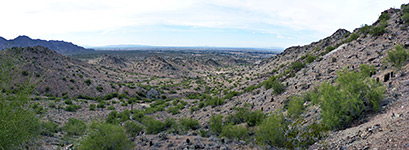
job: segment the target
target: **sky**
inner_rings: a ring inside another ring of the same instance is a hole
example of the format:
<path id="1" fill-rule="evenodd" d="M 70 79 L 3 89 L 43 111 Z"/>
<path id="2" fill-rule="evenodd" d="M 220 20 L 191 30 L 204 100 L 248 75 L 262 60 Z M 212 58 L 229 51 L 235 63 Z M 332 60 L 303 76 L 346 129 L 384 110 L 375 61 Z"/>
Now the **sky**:
<path id="1" fill-rule="evenodd" d="M 95 46 L 130 44 L 160 46 L 200 46 L 268 48 L 277 47 L 285 48 L 291 46 L 304 45 L 326 37 L 330 35 L 341 27 L 350 31 L 364 24 L 372 24 L 379 16 L 382 11 L 391 8 L 400 8 L 400 4 L 407 3 L 403 0 L 263 0 L 3 0 L 0 4 L 0 36 L 8 39 L 12 39 L 20 35 L 26 35 L 34 39 L 57 40 L 63 40 L 86 47 Z"/>

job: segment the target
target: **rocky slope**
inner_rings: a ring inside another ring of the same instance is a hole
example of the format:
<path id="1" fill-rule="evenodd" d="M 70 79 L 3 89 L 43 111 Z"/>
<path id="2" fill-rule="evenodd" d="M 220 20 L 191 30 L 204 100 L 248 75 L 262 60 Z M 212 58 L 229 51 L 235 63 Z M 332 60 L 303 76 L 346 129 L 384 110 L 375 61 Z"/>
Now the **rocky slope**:
<path id="1" fill-rule="evenodd" d="M 4 50 L 0 52 L 0 57 L 9 59 L 13 61 L 17 64 L 23 65 L 20 72 L 26 72 L 19 75 L 19 80 L 24 82 L 28 78 L 37 85 L 35 92 L 40 95 L 49 95 L 60 96 L 65 95 L 74 96 L 83 95 L 95 97 L 96 96 L 103 96 L 110 93 L 117 92 L 121 89 L 124 90 L 129 90 L 131 94 L 135 94 L 135 89 L 131 89 L 111 84 L 121 82 L 119 78 L 115 78 L 116 74 L 110 70 L 96 67 L 85 62 L 62 55 L 45 47 L 37 46 L 36 47 L 14 48 Z M 103 90 L 98 90 L 99 86 Z M 87 84 L 86 80 L 90 82 Z"/>
<path id="2" fill-rule="evenodd" d="M 199 111 L 190 115 L 206 122 L 209 116 L 216 114 L 230 114 L 234 112 L 231 108 L 247 103 L 252 104 L 254 110 L 262 110 L 267 113 L 272 112 L 285 104 L 290 96 L 298 95 L 311 90 L 321 83 L 326 81 L 333 82 L 336 77 L 336 72 L 343 69 L 358 70 L 361 64 L 365 64 L 375 66 L 376 71 L 372 77 L 387 87 L 386 97 L 382 102 L 382 109 L 380 113 L 371 114 L 363 120 L 359 120 L 350 128 L 339 131 L 332 131 L 328 133 L 328 138 L 319 143 L 327 143 L 325 144 L 316 144 L 310 148 L 315 149 L 366 149 L 370 148 L 391 149 L 407 149 L 409 145 L 406 134 L 409 133 L 407 118 L 408 113 L 406 108 L 408 103 L 405 95 L 407 95 L 406 80 L 409 68 L 405 67 L 400 70 L 397 70 L 384 62 L 387 52 L 394 49 L 395 45 L 400 44 L 407 46 L 409 42 L 408 38 L 409 36 L 408 25 L 400 18 L 403 14 L 402 10 L 398 9 L 390 9 L 383 12 L 388 14 L 390 17 L 387 21 L 386 32 L 379 35 L 373 35 L 369 33 L 363 33 L 360 27 L 351 34 L 350 32 L 342 29 L 337 31 L 332 35 L 322 40 L 303 46 L 299 46 L 287 48 L 284 52 L 275 57 L 263 62 L 258 66 L 248 71 L 247 75 L 256 79 L 248 83 L 250 85 L 258 85 L 272 75 L 285 74 L 279 80 L 287 86 L 285 92 L 279 95 L 273 94 L 272 90 L 266 90 L 262 88 L 256 92 L 246 93 L 234 98 L 218 108 L 210 108 L 205 111 Z M 307 112 L 304 116 L 306 120 L 315 120 L 319 119 L 319 107 L 307 108 Z M 294 62 L 301 62 L 306 65 L 300 69 L 291 69 L 290 65 Z M 316 59 L 309 63 L 305 60 L 307 55 L 313 55 Z M 357 34 L 357 38 L 350 41 L 348 40 L 352 34 Z M 371 26 L 376 27 L 381 21 L 378 20 Z M 182 115 L 188 115 L 188 111 L 184 113 Z M 240 87 L 232 90 L 240 90 Z M 255 77 L 254 74 L 260 74 Z"/>

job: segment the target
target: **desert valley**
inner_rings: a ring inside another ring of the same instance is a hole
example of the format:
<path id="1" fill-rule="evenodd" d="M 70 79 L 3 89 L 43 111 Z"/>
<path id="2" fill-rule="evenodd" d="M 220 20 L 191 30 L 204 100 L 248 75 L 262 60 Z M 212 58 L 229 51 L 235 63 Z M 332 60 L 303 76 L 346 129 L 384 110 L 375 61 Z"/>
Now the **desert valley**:
<path id="1" fill-rule="evenodd" d="M 0 37 L 0 80 L 0 149 L 216 149 L 409 149 L 409 90 L 409 5 L 404 4 L 398 9 L 393 8 L 383 11 L 377 20 L 371 25 L 364 25 L 352 31 L 340 29 L 325 38 L 307 45 L 287 47 L 282 53 L 278 50 L 255 48 L 206 47 L 136 47 L 125 49 L 87 49 L 69 42 L 32 39 L 26 35 L 9 40 Z"/>

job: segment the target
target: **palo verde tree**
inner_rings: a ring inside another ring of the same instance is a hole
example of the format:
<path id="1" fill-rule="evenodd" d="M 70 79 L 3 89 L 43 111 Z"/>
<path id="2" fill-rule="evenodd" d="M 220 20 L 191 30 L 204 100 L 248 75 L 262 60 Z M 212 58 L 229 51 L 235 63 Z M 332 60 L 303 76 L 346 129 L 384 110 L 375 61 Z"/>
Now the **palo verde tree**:
<path id="1" fill-rule="evenodd" d="M 0 57 L 0 124 L 0 150 L 7 149 L 20 149 L 23 144 L 32 140 L 35 139 L 40 132 L 40 122 L 33 111 L 28 107 L 30 99 L 30 95 L 32 91 L 33 87 L 30 83 L 19 84 L 15 84 L 13 80 L 17 75 L 18 71 L 17 67 L 11 59 Z"/>

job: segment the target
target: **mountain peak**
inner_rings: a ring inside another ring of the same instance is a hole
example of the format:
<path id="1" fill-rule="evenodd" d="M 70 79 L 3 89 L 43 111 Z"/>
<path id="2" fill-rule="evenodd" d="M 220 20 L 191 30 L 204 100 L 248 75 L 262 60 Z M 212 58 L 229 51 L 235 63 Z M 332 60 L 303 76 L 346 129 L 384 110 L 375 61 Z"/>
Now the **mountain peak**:
<path id="1" fill-rule="evenodd" d="M 17 37 L 13 40 L 22 40 L 20 39 L 29 40 L 33 40 L 31 38 L 25 35 L 21 35 Z"/>
<path id="2" fill-rule="evenodd" d="M 25 35 L 21 35 L 13 39 L 9 40 L 3 39 L 5 38 L 0 38 L 0 50 L 15 47 L 26 47 L 43 46 L 62 54 L 72 54 L 85 52 L 90 51 L 90 49 L 86 49 L 77 45 L 73 44 L 69 42 L 59 41 L 50 40 L 50 41 L 38 39 L 32 39 L 29 37 Z"/>

